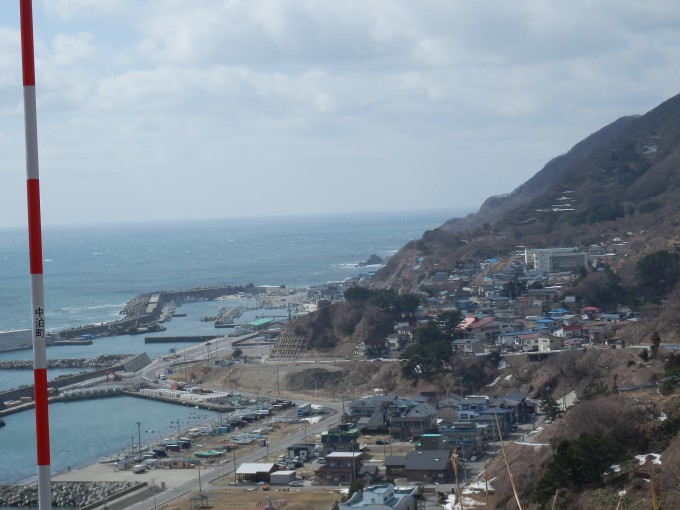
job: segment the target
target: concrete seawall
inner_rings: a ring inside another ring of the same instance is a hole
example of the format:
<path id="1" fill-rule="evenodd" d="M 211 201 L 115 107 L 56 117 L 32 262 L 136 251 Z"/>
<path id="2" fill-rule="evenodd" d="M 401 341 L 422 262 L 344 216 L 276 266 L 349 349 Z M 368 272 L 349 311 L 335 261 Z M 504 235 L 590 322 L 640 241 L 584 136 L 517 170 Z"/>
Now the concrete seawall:
<path id="1" fill-rule="evenodd" d="M 146 486 L 147 482 L 52 482 L 52 504 L 57 507 L 71 506 L 81 508 L 92 508 L 103 502 L 114 500 Z M 0 506 L 18 507 L 37 506 L 38 502 L 38 493 L 36 485 L 5 485 L 0 487 Z"/>
<path id="2" fill-rule="evenodd" d="M 137 372 L 152 362 L 146 353 L 133 356 L 121 363 L 105 368 L 85 373 L 62 377 L 49 382 L 47 386 L 57 389 L 100 377 L 106 376 L 107 372 L 116 372 L 120 371 L 127 372 Z M 28 385 L 23 387 L 10 390 L 4 392 L 0 392 L 0 402 L 5 402 L 15 400 L 19 400 L 24 397 L 34 398 L 34 389 L 33 385 Z"/>
<path id="3" fill-rule="evenodd" d="M 96 325 L 87 325 L 60 331 L 59 334 L 62 339 L 73 339 L 85 334 L 96 336 L 109 336 L 125 334 L 132 328 L 144 326 L 157 321 L 160 317 L 164 306 L 172 302 L 184 302 L 191 301 L 212 300 L 222 296 L 245 291 L 256 292 L 254 288 L 237 286 L 216 286 L 212 287 L 152 292 L 138 296 L 129 301 L 121 312 L 126 317 L 120 320 Z"/>

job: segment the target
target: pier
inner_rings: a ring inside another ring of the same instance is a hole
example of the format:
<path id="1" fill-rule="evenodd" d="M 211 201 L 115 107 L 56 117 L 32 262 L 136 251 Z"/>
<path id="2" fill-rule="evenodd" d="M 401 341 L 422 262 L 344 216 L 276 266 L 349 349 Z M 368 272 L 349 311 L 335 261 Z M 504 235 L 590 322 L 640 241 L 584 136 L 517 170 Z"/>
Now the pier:
<path id="1" fill-rule="evenodd" d="M 240 317 L 244 312 L 246 308 L 240 307 L 235 307 L 233 308 L 221 308 L 217 316 L 214 321 L 214 325 L 216 328 L 225 327 L 233 327 L 234 320 Z"/>
<path id="2" fill-rule="evenodd" d="M 145 337 L 144 342 L 148 344 L 153 343 L 184 343 L 193 342 L 197 343 L 209 341 L 223 337 L 220 335 L 198 335 L 194 336 L 186 335 L 184 336 L 163 336 Z"/>

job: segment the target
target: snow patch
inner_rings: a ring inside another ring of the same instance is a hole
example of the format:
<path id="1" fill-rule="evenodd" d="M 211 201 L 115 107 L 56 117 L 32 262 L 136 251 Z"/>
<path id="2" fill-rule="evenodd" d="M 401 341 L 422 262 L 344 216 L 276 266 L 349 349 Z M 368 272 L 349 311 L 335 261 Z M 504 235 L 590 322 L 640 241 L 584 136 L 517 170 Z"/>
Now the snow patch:
<path id="1" fill-rule="evenodd" d="M 545 443 L 537 443 L 522 441 L 515 441 L 515 444 L 522 445 L 537 447 L 550 446 L 549 444 Z"/>
<path id="2" fill-rule="evenodd" d="M 511 380 L 512 376 L 512 374 L 511 374 L 505 377 L 506 382 L 507 381 Z"/>
<path id="3" fill-rule="evenodd" d="M 653 464 L 661 464 L 660 454 L 649 453 L 649 454 L 636 455 L 635 458 L 638 459 L 640 465 L 644 465 L 648 460 L 649 456 L 653 458 L 651 460 Z"/>
<path id="4" fill-rule="evenodd" d="M 484 503 L 476 501 L 470 498 L 463 497 L 462 500 L 463 505 L 457 502 L 456 494 L 450 494 L 447 499 L 447 503 L 442 507 L 446 510 L 459 510 L 468 509 L 476 507 L 485 507 Z"/>
<path id="5" fill-rule="evenodd" d="M 494 381 L 489 384 L 486 385 L 490 387 L 492 386 L 495 386 L 498 382 L 500 378 L 500 376 L 498 376 Z"/>
<path id="6" fill-rule="evenodd" d="M 484 492 L 488 489 L 490 492 L 492 489 L 492 483 L 496 478 L 486 481 L 482 480 L 477 480 L 472 482 L 467 485 L 463 492 L 463 493 Z"/>

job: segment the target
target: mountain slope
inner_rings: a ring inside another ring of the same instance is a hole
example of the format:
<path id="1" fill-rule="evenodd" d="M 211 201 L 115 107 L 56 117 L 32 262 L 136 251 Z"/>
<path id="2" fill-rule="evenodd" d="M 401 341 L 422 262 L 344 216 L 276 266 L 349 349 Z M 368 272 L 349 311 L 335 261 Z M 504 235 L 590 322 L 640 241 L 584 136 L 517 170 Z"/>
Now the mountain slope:
<path id="1" fill-rule="evenodd" d="M 547 192 L 557 179 L 568 173 L 571 168 L 582 163 L 595 151 L 607 145 L 635 120 L 638 116 L 628 116 L 619 119 L 589 136 L 577 144 L 565 154 L 554 158 L 549 162 L 536 174 L 509 194 L 491 197 L 486 200 L 478 211 L 463 218 L 450 219 L 442 225 L 443 229 L 453 232 L 474 230 L 480 228 L 486 223 L 493 224 L 501 220 L 506 213 L 510 211 L 526 205 Z"/>
<path id="2" fill-rule="evenodd" d="M 680 238 L 680 181 L 680 96 L 675 96 L 644 115 L 623 117 L 576 144 L 568 153 L 553 159 L 539 172 L 508 195 L 489 198 L 477 212 L 461 219 L 452 219 L 402 248 L 374 278 L 371 285 L 412 291 L 431 271 L 454 268 L 469 259 L 500 256 L 511 253 L 517 245 L 537 247 L 558 246 L 588 246 L 610 239 L 628 237 L 627 244 L 616 247 L 628 257 L 619 268 L 622 278 L 632 280 L 635 262 L 643 255 L 655 250 L 673 247 Z"/>

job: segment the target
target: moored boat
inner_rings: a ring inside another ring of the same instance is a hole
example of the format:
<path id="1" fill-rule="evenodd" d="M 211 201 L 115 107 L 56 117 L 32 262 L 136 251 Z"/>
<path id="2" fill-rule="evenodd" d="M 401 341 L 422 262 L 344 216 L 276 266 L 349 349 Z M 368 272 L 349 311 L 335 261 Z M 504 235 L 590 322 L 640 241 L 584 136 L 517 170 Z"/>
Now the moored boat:
<path id="1" fill-rule="evenodd" d="M 199 451 L 194 453 L 195 456 L 201 458 L 210 458 L 221 457 L 223 456 L 223 452 L 214 450 L 210 450 L 206 451 Z"/>

